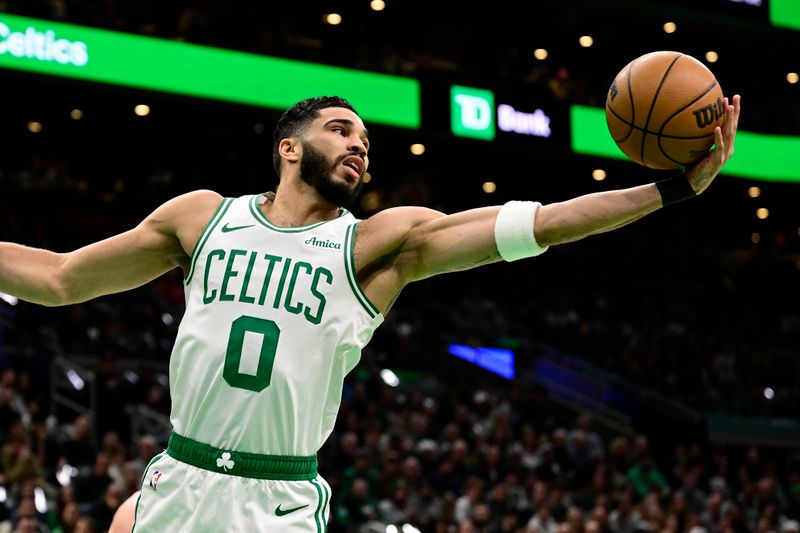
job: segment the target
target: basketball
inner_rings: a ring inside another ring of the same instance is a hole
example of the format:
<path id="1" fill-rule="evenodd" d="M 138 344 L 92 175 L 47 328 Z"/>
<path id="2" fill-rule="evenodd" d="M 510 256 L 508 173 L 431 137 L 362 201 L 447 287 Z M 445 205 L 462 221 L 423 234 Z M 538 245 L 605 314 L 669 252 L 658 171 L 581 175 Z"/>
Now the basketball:
<path id="1" fill-rule="evenodd" d="M 605 107 L 607 124 L 612 137 L 623 153 L 635 162 L 653 169 L 673 169 L 690 165 L 704 156 L 713 144 L 715 127 L 722 124 L 725 109 L 722 90 L 713 73 L 702 63 L 689 55 L 672 51 L 658 51 L 643 55 L 627 64 L 616 76 L 609 89 Z"/>

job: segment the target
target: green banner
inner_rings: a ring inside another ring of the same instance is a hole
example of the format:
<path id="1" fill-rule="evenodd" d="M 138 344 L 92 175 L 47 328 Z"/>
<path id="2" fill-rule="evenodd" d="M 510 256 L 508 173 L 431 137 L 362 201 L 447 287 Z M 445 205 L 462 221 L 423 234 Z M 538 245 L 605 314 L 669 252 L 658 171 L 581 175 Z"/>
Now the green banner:
<path id="1" fill-rule="evenodd" d="M 800 2 L 797 0 L 770 0 L 769 7 L 770 20 L 773 25 L 780 26 L 796 30 L 800 30 Z"/>
<path id="2" fill-rule="evenodd" d="M 163 40 L 15 16 L 0 13 L 0 67 L 58 76 L 279 109 L 283 109 L 306 97 L 326 95 L 338 95 L 349 99 L 365 121 L 407 128 L 419 129 L 421 121 L 420 84 L 414 79 L 359 71 Z"/>
<path id="3" fill-rule="evenodd" d="M 723 169 L 723 174 L 765 181 L 782 182 L 800 182 L 800 137 L 762 134 L 738 130 L 736 138 L 735 154 Z M 620 159 L 628 159 L 621 151 L 613 140 L 608 130 L 604 109 L 577 105 L 571 107 L 571 136 L 572 150 L 576 153 Z"/>

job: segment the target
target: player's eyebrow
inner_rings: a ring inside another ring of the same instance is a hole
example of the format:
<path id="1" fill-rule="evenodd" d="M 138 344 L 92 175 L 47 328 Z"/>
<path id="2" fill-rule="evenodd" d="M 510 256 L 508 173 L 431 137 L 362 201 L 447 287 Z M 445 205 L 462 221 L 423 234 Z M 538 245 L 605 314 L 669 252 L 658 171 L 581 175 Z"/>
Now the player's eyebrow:
<path id="1" fill-rule="evenodd" d="M 339 123 L 347 126 L 353 129 L 356 125 L 352 120 L 343 118 L 334 118 L 327 121 L 323 126 L 327 126 L 333 123 Z M 363 136 L 368 139 L 369 137 L 369 132 L 365 127 L 363 130 Z"/>

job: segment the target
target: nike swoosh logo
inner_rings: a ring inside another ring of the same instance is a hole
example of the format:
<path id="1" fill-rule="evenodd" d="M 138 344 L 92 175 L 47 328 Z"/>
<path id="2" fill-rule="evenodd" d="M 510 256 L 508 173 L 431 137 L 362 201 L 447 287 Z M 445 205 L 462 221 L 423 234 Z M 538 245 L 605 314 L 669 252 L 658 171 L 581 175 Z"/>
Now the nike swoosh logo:
<path id="1" fill-rule="evenodd" d="M 309 503 L 304 505 L 300 506 L 294 508 L 282 510 L 280 505 L 279 504 L 274 513 L 278 516 L 283 516 L 307 507 L 308 507 Z"/>
<path id="2" fill-rule="evenodd" d="M 254 225 L 232 226 L 230 226 L 226 223 L 221 229 L 223 233 L 226 233 L 234 231 L 251 227 L 255 226 Z"/>

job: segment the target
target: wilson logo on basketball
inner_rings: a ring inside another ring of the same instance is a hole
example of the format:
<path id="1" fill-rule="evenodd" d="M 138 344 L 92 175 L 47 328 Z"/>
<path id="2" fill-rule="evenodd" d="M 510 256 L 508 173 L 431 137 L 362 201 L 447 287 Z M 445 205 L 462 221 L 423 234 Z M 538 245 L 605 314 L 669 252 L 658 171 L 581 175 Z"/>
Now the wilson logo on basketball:
<path id="1" fill-rule="evenodd" d="M 724 113 L 724 106 L 723 101 L 718 97 L 716 102 L 705 106 L 692 112 L 695 118 L 698 127 L 702 129 L 714 123 L 722 117 Z"/>

